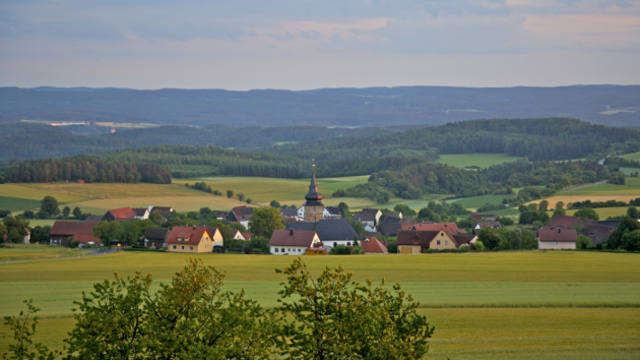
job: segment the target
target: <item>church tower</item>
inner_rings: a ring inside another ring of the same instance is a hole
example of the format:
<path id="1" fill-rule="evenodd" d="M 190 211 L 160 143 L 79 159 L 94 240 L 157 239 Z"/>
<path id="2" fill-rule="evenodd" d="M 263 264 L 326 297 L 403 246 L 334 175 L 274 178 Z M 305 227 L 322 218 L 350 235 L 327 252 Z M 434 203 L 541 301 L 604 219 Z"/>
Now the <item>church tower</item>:
<path id="1" fill-rule="evenodd" d="M 323 218 L 324 206 L 321 201 L 323 198 L 322 194 L 319 193 L 316 181 L 316 166 L 314 161 L 312 165 L 313 172 L 311 181 L 308 192 L 305 197 L 306 201 L 304 205 L 304 222 L 319 222 Z"/>

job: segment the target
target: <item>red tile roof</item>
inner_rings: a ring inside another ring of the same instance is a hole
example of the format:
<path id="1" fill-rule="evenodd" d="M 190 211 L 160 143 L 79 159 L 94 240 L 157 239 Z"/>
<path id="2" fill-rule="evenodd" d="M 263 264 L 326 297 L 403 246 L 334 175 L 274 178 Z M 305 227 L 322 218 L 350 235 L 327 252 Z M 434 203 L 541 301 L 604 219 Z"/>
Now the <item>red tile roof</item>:
<path id="1" fill-rule="evenodd" d="M 418 245 L 425 248 L 428 248 L 431 241 L 441 231 L 427 231 L 407 230 L 403 230 L 398 233 L 397 241 L 398 245 Z"/>
<path id="2" fill-rule="evenodd" d="M 209 232 L 205 226 L 194 227 L 190 226 L 177 226 L 172 228 L 165 242 L 168 244 L 177 244 L 198 245 L 203 236 L 205 232 L 209 233 L 210 238 L 212 236 Z"/>
<path id="3" fill-rule="evenodd" d="M 273 233 L 269 243 L 270 246 L 292 246 L 307 247 L 311 247 L 314 237 L 318 234 L 312 230 L 295 230 L 291 229 L 289 230 L 275 230 Z"/>
<path id="4" fill-rule="evenodd" d="M 595 221 L 590 219 L 583 218 L 572 216 L 557 214 L 551 220 L 548 225 L 554 227 L 558 227 L 573 228 L 579 226 L 583 226 L 591 223 L 595 223 Z"/>
<path id="5" fill-rule="evenodd" d="M 239 221 L 244 220 L 248 220 L 252 217 L 254 209 L 252 207 L 244 206 L 233 207 L 232 211 L 238 222 Z"/>
<path id="6" fill-rule="evenodd" d="M 108 211 L 107 213 L 112 215 L 115 220 L 121 220 L 132 219 L 136 217 L 136 212 L 130 207 L 122 207 L 124 208 L 113 209 Z"/>
<path id="7" fill-rule="evenodd" d="M 574 229 L 570 229 L 559 227 L 544 226 L 538 230 L 537 235 L 539 241 L 548 242 L 577 242 L 577 231 Z"/>
<path id="8" fill-rule="evenodd" d="M 371 237 L 360 242 L 360 247 L 363 249 L 365 253 L 387 253 L 387 247 L 379 240 L 375 237 Z"/>
<path id="9" fill-rule="evenodd" d="M 50 231 L 50 236 L 55 237 L 73 237 L 73 239 L 84 244 L 89 243 L 102 244 L 101 240 L 93 234 L 93 227 L 99 222 L 91 221 L 56 221 Z"/>

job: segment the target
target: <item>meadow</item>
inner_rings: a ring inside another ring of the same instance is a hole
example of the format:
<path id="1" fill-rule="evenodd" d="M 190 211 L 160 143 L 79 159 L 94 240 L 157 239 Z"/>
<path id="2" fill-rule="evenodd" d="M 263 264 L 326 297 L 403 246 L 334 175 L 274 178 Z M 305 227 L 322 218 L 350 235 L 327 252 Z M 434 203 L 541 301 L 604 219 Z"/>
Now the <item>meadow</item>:
<path id="1" fill-rule="evenodd" d="M 461 358 L 594 359 L 598 358 L 631 359 L 640 356 L 640 263 L 639 254 L 588 252 L 553 252 L 529 251 L 519 252 L 372 256 L 342 256 L 304 257 L 305 262 L 316 275 L 326 266 L 342 266 L 360 281 L 385 279 L 388 285 L 398 282 L 422 304 L 420 311 L 428 316 L 437 329 L 433 339 L 431 359 Z M 23 299 L 31 297 L 42 310 L 43 320 L 39 338 L 50 344 L 57 344 L 72 325 L 71 311 L 74 301 L 95 282 L 112 278 L 114 272 L 129 274 L 138 271 L 151 274 L 156 282 L 168 281 L 174 272 L 184 265 L 190 255 L 123 251 L 115 254 L 77 258 L 0 263 L 0 316 L 18 313 Z M 233 290 L 246 289 L 247 295 L 268 307 L 276 305 L 277 292 L 284 277 L 273 270 L 288 266 L 293 258 L 284 256 L 199 254 L 205 263 L 226 271 L 225 288 Z M 3 335 L 0 339 L 0 352 L 7 348 L 7 338 Z M 7 329 L 0 326 L 0 334 L 5 334 Z M 15 249 L 0 249 L 1 254 Z"/>
<path id="2" fill-rule="evenodd" d="M 486 168 L 508 162 L 523 160 L 526 158 L 510 156 L 504 154 L 482 153 L 469 153 L 465 154 L 441 154 L 437 162 L 460 168 L 475 166 L 482 168 Z"/>

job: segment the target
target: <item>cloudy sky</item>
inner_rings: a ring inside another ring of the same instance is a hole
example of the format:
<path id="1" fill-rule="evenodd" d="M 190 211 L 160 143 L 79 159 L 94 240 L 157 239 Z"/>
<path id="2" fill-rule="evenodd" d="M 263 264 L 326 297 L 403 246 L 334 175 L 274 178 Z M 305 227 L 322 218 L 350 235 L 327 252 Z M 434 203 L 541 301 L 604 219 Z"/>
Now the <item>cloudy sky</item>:
<path id="1" fill-rule="evenodd" d="M 0 5 L 0 86 L 80 86 L 150 88 L 210 88 L 243 89 L 261 88 L 306 89 L 323 87 L 421 85 L 494 86 L 592 84 L 597 83 L 640 84 L 640 0 L 271 0 L 1 0 Z"/>

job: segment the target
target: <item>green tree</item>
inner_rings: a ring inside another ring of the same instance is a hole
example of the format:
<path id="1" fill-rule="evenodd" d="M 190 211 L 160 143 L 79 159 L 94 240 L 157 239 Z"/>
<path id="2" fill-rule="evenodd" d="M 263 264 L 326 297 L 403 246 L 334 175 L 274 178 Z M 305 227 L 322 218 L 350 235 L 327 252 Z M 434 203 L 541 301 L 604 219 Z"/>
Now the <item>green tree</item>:
<path id="1" fill-rule="evenodd" d="M 639 219 L 640 217 L 640 211 L 635 207 L 632 206 L 627 209 L 627 216 L 634 219 Z"/>
<path id="2" fill-rule="evenodd" d="M 82 212 L 80 208 L 76 206 L 73 210 L 72 212 L 73 218 L 78 219 L 82 219 L 84 217 Z"/>
<path id="3" fill-rule="evenodd" d="M 4 241 L 5 235 L 7 235 L 8 231 L 6 226 L 5 226 L 4 222 L 0 222 L 0 243 L 3 243 Z"/>
<path id="4" fill-rule="evenodd" d="M 65 206 L 62 211 L 62 215 L 65 219 L 69 217 L 71 210 L 68 206 Z"/>
<path id="5" fill-rule="evenodd" d="M 8 236 L 8 241 L 15 243 L 21 243 L 27 234 L 27 230 L 29 226 L 29 221 L 19 216 L 14 217 L 12 216 L 6 216 L 2 222 L 6 228 L 6 232 Z"/>
<path id="6" fill-rule="evenodd" d="M 394 211 L 398 213 L 402 213 L 404 217 L 405 216 L 410 217 L 415 217 L 417 212 L 405 204 L 398 204 L 394 207 Z"/>
<path id="7" fill-rule="evenodd" d="M 617 229 L 611 234 L 607 240 L 606 244 L 606 248 L 611 249 L 616 249 L 622 247 L 623 243 L 623 238 L 626 233 L 635 231 L 640 229 L 640 225 L 637 220 L 629 217 L 625 217 L 621 222 Z"/>
<path id="8" fill-rule="evenodd" d="M 588 249 L 592 247 L 592 242 L 590 238 L 586 236 L 582 235 L 578 235 L 576 246 L 577 249 Z"/>
<path id="9" fill-rule="evenodd" d="M 547 210 L 549 203 L 547 200 L 543 200 L 539 203 L 538 207 L 539 211 L 547 211 Z"/>
<path id="10" fill-rule="evenodd" d="M 418 304 L 396 284 L 391 290 L 382 283 L 376 286 L 369 282 L 361 284 L 352 280 L 352 275 L 339 267 L 335 269 L 326 268 L 317 278 L 312 277 L 306 265 L 298 258 L 286 269 L 277 271 L 288 277 L 280 291 L 279 308 L 283 316 L 282 325 L 279 334 L 281 356 L 287 359 L 419 359 L 424 357 L 428 351 L 428 339 L 434 331 L 425 316 L 417 314 Z"/>
<path id="11" fill-rule="evenodd" d="M 45 216 L 50 218 L 58 216 L 60 213 L 60 211 L 57 200 L 54 197 L 50 196 L 46 196 L 42 199 L 40 207 L 40 212 L 44 214 Z"/>
<path id="12" fill-rule="evenodd" d="M 237 193 L 236 196 L 239 201 L 244 201 L 245 195 L 242 193 Z"/>
<path id="13" fill-rule="evenodd" d="M 592 219 L 597 221 L 599 218 L 598 214 L 596 213 L 594 209 L 590 208 L 582 208 L 580 209 L 574 213 L 574 216 L 584 218 Z"/>
<path id="14" fill-rule="evenodd" d="M 279 229 L 285 229 L 284 221 L 277 208 L 269 207 L 262 207 L 254 210 L 253 214 L 249 222 L 249 229 L 254 235 L 270 238 L 274 230 Z"/>
<path id="15" fill-rule="evenodd" d="M 28 359 L 51 360 L 56 358 L 55 354 L 49 350 L 46 346 L 40 343 L 35 343 L 33 340 L 39 320 L 37 313 L 40 309 L 33 305 L 32 300 L 24 300 L 27 310 L 21 310 L 18 316 L 4 316 L 5 324 L 13 335 L 13 342 L 8 346 L 10 354 L 4 354 L 7 359 L 23 360 Z"/>
<path id="16" fill-rule="evenodd" d="M 94 225 L 93 232 L 96 237 L 100 238 L 104 246 L 111 246 L 112 242 L 117 241 L 122 241 L 125 237 L 124 231 L 122 227 L 119 222 L 111 221 L 104 221 Z"/>
<path id="17" fill-rule="evenodd" d="M 497 249 L 500 244 L 502 237 L 496 230 L 490 227 L 483 227 L 478 233 L 478 240 L 482 242 L 485 247 L 490 250 Z"/>
<path id="18" fill-rule="evenodd" d="M 231 190 L 226 190 L 226 195 L 228 198 L 232 198 L 234 194 L 235 193 Z"/>
<path id="19" fill-rule="evenodd" d="M 270 203 L 271 208 L 272 207 L 279 208 L 281 207 L 281 205 L 278 201 L 274 200 L 273 199 Z"/>
<path id="20" fill-rule="evenodd" d="M 640 230 L 636 230 L 625 233 L 622 238 L 622 248 L 628 251 L 640 251 Z"/>
<path id="21" fill-rule="evenodd" d="M 160 213 L 156 211 L 150 213 L 149 220 L 151 220 L 154 224 L 158 225 L 161 225 L 164 221 L 164 219 Z"/>

